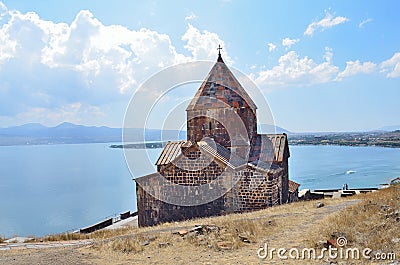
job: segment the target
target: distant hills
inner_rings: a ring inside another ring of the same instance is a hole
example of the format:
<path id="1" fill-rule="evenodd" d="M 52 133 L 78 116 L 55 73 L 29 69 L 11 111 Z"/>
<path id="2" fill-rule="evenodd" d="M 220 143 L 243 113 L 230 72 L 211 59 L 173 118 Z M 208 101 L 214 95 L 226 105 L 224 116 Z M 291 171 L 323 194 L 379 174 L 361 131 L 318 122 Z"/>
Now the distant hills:
<path id="1" fill-rule="evenodd" d="M 381 131 L 392 132 L 398 130 L 400 130 L 400 125 L 395 125 L 393 126 L 385 126 L 378 129 L 376 130 Z"/>
<path id="2" fill-rule="evenodd" d="M 37 123 L 33 123 L 7 128 L 0 128 L 0 145 L 24 145 L 47 144 L 62 144 L 85 143 L 101 143 L 122 142 L 122 128 L 112 128 L 104 126 L 90 126 L 78 125 L 66 122 L 54 127 L 47 127 Z M 166 130 L 162 131 L 157 129 L 146 129 L 146 141 L 157 141 L 161 140 L 161 137 L 166 140 L 175 139 L 185 137 L 186 133 L 175 130 Z M 125 131 L 127 136 L 126 139 L 133 142 L 138 141 L 143 141 L 143 129 L 139 128 L 132 128 Z"/>
<path id="3" fill-rule="evenodd" d="M 0 128 L 0 146 L 11 145 L 26 145 L 49 144 L 62 144 L 85 143 L 118 143 L 122 142 L 122 128 L 112 128 L 104 126 L 86 126 L 65 122 L 53 127 L 47 127 L 37 123 L 32 123 L 6 128 Z M 172 130 L 146 129 L 145 138 L 142 128 L 132 128 L 124 131 L 125 135 L 125 140 L 129 142 L 141 142 L 144 140 L 148 142 L 154 141 L 181 140 L 186 139 L 186 131 Z M 301 137 L 305 135 L 315 135 L 319 133 L 306 133 L 299 134 L 291 132 L 281 127 L 265 124 L 261 124 L 258 128 L 259 133 L 285 133 L 295 138 Z M 399 130 L 400 126 L 386 126 L 378 129 L 375 131 L 392 131 Z M 330 133 L 320 133 L 322 136 Z M 345 133 L 337 133 L 340 134 L 347 134 Z"/>
<path id="4" fill-rule="evenodd" d="M 262 125 L 258 126 L 258 132 L 264 134 L 276 133 L 280 134 L 284 133 L 289 134 L 293 134 L 293 133 L 281 127 L 267 124 L 260 124 Z"/>
<path id="5" fill-rule="evenodd" d="M 0 128 L 0 135 L 17 136 L 40 137 L 47 137 L 51 138 L 64 137 L 73 137 L 77 138 L 96 137 L 100 136 L 103 137 L 113 137 L 121 135 L 121 129 L 105 127 L 105 126 L 100 127 L 90 126 L 77 125 L 70 123 L 66 122 L 54 127 L 47 127 L 42 125 L 38 123 L 32 123 L 14 127 L 4 128 Z"/>
<path id="6" fill-rule="evenodd" d="M 120 141 L 121 137 L 121 129 L 110 128 L 106 127 L 97 127 L 77 125 L 70 123 L 63 123 L 54 127 L 47 127 L 37 123 L 32 123 L 24 125 L 6 128 L 0 128 L 0 145 L 18 145 L 41 144 L 52 144 L 75 143 L 107 142 L 110 141 Z"/>
<path id="7" fill-rule="evenodd" d="M 122 142 L 122 128 L 112 128 L 104 126 L 86 126 L 65 122 L 53 127 L 47 127 L 37 123 L 32 123 L 6 128 L 0 128 L 0 146 L 11 145 L 26 145 L 49 144 L 62 144 L 85 143 L 117 143 Z M 124 131 L 126 140 L 130 142 L 150 141 L 171 140 L 181 140 L 186 139 L 186 131 L 172 130 L 146 129 L 145 140 L 142 128 L 132 128 Z M 276 129 L 276 133 L 292 133 L 282 128 L 277 126 L 263 124 L 258 128 L 261 133 L 274 133 Z"/>

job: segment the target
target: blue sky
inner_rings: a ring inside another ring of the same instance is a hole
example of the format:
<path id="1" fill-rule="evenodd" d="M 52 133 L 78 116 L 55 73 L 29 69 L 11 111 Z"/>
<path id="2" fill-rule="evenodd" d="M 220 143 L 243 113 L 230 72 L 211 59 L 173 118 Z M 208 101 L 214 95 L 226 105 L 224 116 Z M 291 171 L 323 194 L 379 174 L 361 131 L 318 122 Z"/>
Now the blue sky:
<path id="1" fill-rule="evenodd" d="M 195 1 L 191 2 L 181 1 L 42 1 L 3 0 L 0 5 L 0 127 L 36 122 L 51 126 L 66 121 L 88 125 L 122 126 L 126 106 L 139 85 L 152 75 L 168 66 L 184 62 L 200 60 L 216 60 L 218 43 L 223 46 L 223 57 L 228 64 L 249 76 L 263 92 L 273 113 L 276 125 L 295 132 L 326 131 L 352 131 L 369 130 L 389 125 L 399 125 L 400 71 L 400 1 Z M 170 107 L 177 103 L 170 99 Z M 258 109 L 260 116 L 264 110 Z"/>

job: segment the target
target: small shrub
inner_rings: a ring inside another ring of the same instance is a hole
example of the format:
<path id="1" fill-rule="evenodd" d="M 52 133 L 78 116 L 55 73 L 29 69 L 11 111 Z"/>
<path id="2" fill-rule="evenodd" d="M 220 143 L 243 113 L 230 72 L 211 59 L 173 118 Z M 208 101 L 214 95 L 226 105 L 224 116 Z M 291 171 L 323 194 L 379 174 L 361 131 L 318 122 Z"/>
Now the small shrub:
<path id="1" fill-rule="evenodd" d="M 142 252 L 147 245 L 148 245 L 156 239 L 156 237 L 144 237 L 143 235 L 137 234 L 138 235 L 130 236 L 123 236 L 108 240 L 105 242 L 100 243 L 97 247 L 100 251 L 106 251 L 111 250 L 112 252 L 125 253 L 123 254 L 137 253 Z"/>
<path id="2" fill-rule="evenodd" d="M 117 236 L 129 234 L 129 233 L 135 231 L 133 230 L 137 230 L 137 228 L 129 227 L 125 228 L 113 229 L 110 230 L 108 229 L 104 229 L 96 231 L 90 234 L 90 238 L 99 239 L 105 239 Z"/>
<path id="3" fill-rule="evenodd" d="M 142 241 L 136 237 L 130 237 L 128 238 L 120 238 L 112 241 L 110 244 L 112 250 L 117 252 L 128 253 L 138 253 L 142 251 L 143 251 L 144 246 Z"/>
<path id="4" fill-rule="evenodd" d="M 261 218 L 254 219 L 252 218 L 232 220 L 227 216 L 214 220 L 213 224 L 205 225 L 202 230 L 196 233 L 191 232 L 184 236 L 183 239 L 190 244 L 212 248 L 218 250 L 237 249 L 248 243 L 255 243 L 266 236 L 276 228 L 274 221 Z"/>

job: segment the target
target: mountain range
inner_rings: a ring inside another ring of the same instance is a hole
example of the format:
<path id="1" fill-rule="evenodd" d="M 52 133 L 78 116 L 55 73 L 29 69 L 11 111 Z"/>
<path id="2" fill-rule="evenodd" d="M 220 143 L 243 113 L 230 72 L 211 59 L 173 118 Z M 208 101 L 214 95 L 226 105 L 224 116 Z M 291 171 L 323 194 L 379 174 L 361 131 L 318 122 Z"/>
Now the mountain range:
<path id="1" fill-rule="evenodd" d="M 84 143 L 101 143 L 122 142 L 122 128 L 112 128 L 104 126 L 90 126 L 78 125 L 66 122 L 61 124 L 54 127 L 47 127 L 37 123 L 26 124 L 19 126 L 4 128 L 0 128 L 0 145 L 13 145 L 46 144 L 61 144 Z M 145 138 L 143 137 L 144 133 L 142 128 L 131 128 L 124 131 L 126 140 L 131 142 L 142 141 L 158 141 L 162 139 L 168 140 L 175 139 L 180 139 L 186 136 L 186 132 L 181 132 L 177 130 L 146 129 Z"/>
<path id="2" fill-rule="evenodd" d="M 122 128 L 112 128 L 104 126 L 86 126 L 65 122 L 53 127 L 47 127 L 37 123 L 32 123 L 6 128 L 0 128 L 0 146 L 9 145 L 59 144 L 86 143 L 118 143 L 122 142 Z M 124 130 L 125 140 L 131 142 L 170 140 L 181 140 L 186 139 L 186 131 L 172 130 L 146 129 L 144 138 L 143 128 L 131 128 Z M 265 124 L 261 124 L 258 128 L 259 133 L 285 133 L 291 135 L 297 134 L 277 126 Z M 400 129 L 400 126 L 387 126 L 377 129 L 377 131 L 392 131 Z"/>
<path id="3" fill-rule="evenodd" d="M 53 127 L 47 127 L 37 123 L 32 123 L 6 128 L 0 128 L 0 146 L 11 145 L 24 145 L 47 144 L 61 144 L 84 143 L 103 143 L 122 142 L 122 135 L 123 129 L 119 128 L 112 128 L 104 126 L 86 126 L 65 122 Z M 130 142 L 151 141 L 186 139 L 186 131 L 172 130 L 146 129 L 145 136 L 142 128 L 132 128 L 124 130 L 125 140 Z M 259 129 L 263 132 L 273 132 L 274 126 L 270 125 L 261 125 Z M 289 133 L 288 131 L 280 127 L 275 127 L 276 133 Z"/>

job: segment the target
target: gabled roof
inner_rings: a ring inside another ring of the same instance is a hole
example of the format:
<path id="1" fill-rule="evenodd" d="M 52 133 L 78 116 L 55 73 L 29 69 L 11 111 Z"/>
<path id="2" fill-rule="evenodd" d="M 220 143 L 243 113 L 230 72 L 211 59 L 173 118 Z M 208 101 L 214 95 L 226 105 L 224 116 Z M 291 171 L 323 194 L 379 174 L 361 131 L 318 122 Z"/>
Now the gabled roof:
<path id="1" fill-rule="evenodd" d="M 216 159 L 222 162 L 229 167 L 234 169 L 247 164 L 247 161 L 244 160 L 237 156 L 231 154 L 230 150 L 219 144 L 215 142 L 215 146 L 210 144 L 205 141 L 201 141 L 197 143 L 199 147 L 201 150 L 206 152 Z"/>
<path id="2" fill-rule="evenodd" d="M 288 150 L 288 146 L 287 135 L 285 134 L 269 134 L 265 136 L 261 135 L 259 136 L 264 137 L 268 137 L 269 139 L 272 143 L 274 147 L 274 161 L 281 162 L 283 162 L 284 158 L 285 149 L 287 148 L 287 152 Z"/>
<path id="3" fill-rule="evenodd" d="M 175 142 L 169 142 L 164 146 L 163 150 L 158 159 L 156 163 L 156 165 L 164 165 L 168 164 L 178 157 L 178 156 L 182 154 L 181 149 L 182 146 L 188 142 L 189 141 L 179 141 Z"/>
<path id="4" fill-rule="evenodd" d="M 293 193 L 299 188 L 300 184 L 295 182 L 291 180 L 289 180 L 288 187 L 289 185 L 288 189 L 289 187 L 289 192 Z"/>
<path id="5" fill-rule="evenodd" d="M 249 159 L 251 161 L 276 162 L 280 163 L 284 161 L 285 156 L 285 152 L 288 152 L 288 156 L 290 156 L 288 145 L 287 136 L 286 134 L 258 134 L 255 140 L 252 144 Z"/>
<path id="6" fill-rule="evenodd" d="M 255 112 L 257 108 L 255 104 L 248 94 L 223 61 L 221 57 L 219 56 L 217 61 L 200 87 L 192 100 L 186 110 L 194 110 L 216 108 L 222 108 L 228 106 L 239 108 L 250 108 Z"/>
<path id="7" fill-rule="evenodd" d="M 275 174 L 283 170 L 284 169 L 276 164 L 271 163 L 267 163 L 260 161 L 253 161 L 248 163 L 249 166 L 259 171 L 269 172 Z"/>
<path id="8" fill-rule="evenodd" d="M 211 144 L 205 141 L 201 141 L 197 143 L 198 147 L 216 159 L 233 169 L 239 168 L 244 165 L 248 165 L 265 171 L 272 170 L 278 170 L 278 166 L 273 164 L 276 162 L 282 162 L 284 159 L 285 148 L 288 148 L 287 143 L 287 138 L 285 134 L 270 134 L 266 135 L 258 135 L 257 139 L 254 146 L 252 146 L 249 159 L 246 161 L 239 157 L 231 154 L 230 150 L 217 143 Z M 178 141 L 174 142 L 169 142 L 165 145 L 155 165 L 166 165 L 177 159 L 181 155 L 183 155 L 182 150 L 183 147 L 189 147 L 194 144 L 189 141 Z"/>

